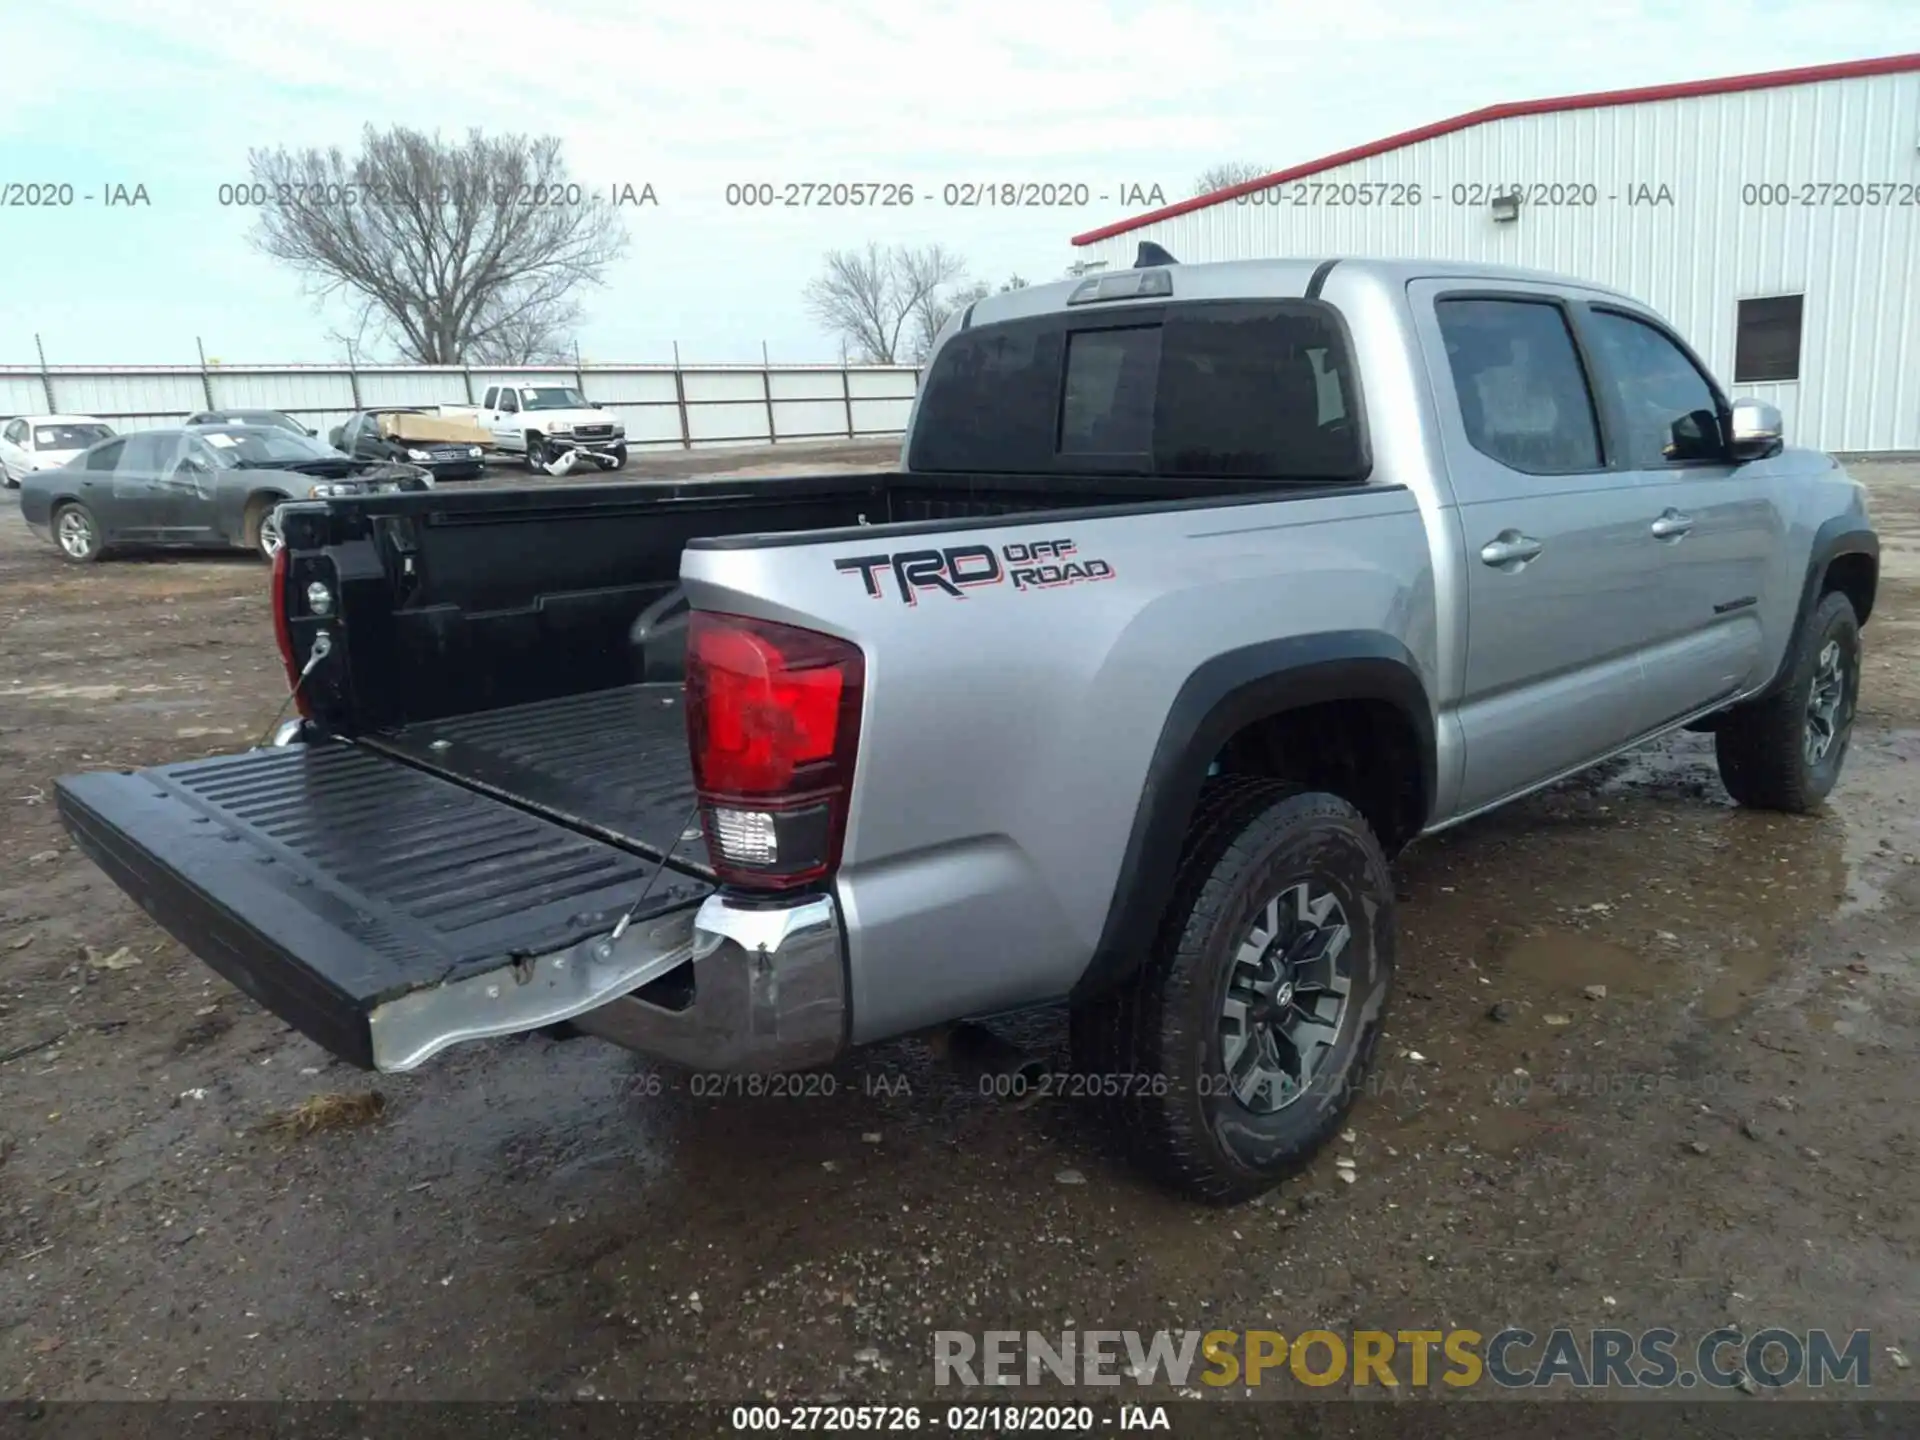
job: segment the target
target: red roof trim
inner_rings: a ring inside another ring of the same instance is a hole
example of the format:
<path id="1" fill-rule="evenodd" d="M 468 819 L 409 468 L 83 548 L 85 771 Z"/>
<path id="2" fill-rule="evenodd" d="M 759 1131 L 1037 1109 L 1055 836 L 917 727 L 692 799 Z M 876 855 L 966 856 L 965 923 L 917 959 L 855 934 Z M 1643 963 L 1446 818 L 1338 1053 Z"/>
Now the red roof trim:
<path id="1" fill-rule="evenodd" d="M 1514 117 L 1717 95 L 1829 81 L 1920 71 L 1920 54 L 1903 54 L 1834 64 L 1640 88 L 1493 105 L 1317 159 L 1207 195 L 1186 200 L 1073 237 L 1071 244 L 1082 246 L 1251 193 L 1488 122 Z"/>

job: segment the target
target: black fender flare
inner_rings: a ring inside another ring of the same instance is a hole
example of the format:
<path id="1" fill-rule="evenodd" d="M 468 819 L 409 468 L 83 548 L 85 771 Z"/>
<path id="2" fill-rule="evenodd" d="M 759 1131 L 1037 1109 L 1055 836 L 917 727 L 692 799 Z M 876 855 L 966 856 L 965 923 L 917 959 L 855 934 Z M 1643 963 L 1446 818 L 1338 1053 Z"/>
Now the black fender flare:
<path id="1" fill-rule="evenodd" d="M 1400 640 L 1382 632 L 1356 630 L 1328 632 L 1263 642 L 1224 652 L 1203 663 L 1183 684 L 1168 713 L 1150 763 L 1100 939 L 1069 999 L 1079 1001 L 1098 994 L 1124 979 L 1148 958 L 1157 927 L 1171 897 L 1176 863 L 1209 768 L 1233 734 L 1259 720 L 1328 701 L 1379 700 L 1392 704 L 1413 726 L 1419 748 L 1426 815 L 1432 813 L 1438 779 L 1434 709 L 1412 654 Z"/>
<path id="2" fill-rule="evenodd" d="M 1876 592 L 1879 566 L 1880 540 L 1863 515 L 1847 514 L 1829 518 L 1819 526 L 1811 546 L 1800 597 L 1778 668 L 1764 689 L 1753 697 L 1753 702 L 1770 697 L 1786 683 L 1794 652 L 1794 637 L 1798 636 L 1822 596 L 1827 575 L 1835 560 L 1848 555 L 1864 555 L 1872 562 Z M 1864 614 L 1859 617 L 1863 627 L 1868 617 Z"/>

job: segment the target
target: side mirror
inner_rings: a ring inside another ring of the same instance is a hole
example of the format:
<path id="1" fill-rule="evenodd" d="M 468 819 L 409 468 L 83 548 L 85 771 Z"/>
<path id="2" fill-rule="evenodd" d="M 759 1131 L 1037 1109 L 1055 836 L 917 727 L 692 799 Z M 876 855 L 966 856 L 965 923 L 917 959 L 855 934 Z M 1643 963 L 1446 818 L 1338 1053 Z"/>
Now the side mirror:
<path id="1" fill-rule="evenodd" d="M 1748 398 L 1734 400 L 1731 409 L 1729 451 L 1734 461 L 1739 462 L 1768 458 L 1781 452 L 1784 447 L 1782 417 L 1778 408 L 1772 404 Z"/>
<path id="2" fill-rule="evenodd" d="M 307 436 L 311 438 L 318 438 L 318 432 L 316 428 L 309 427 L 306 431 Z"/>

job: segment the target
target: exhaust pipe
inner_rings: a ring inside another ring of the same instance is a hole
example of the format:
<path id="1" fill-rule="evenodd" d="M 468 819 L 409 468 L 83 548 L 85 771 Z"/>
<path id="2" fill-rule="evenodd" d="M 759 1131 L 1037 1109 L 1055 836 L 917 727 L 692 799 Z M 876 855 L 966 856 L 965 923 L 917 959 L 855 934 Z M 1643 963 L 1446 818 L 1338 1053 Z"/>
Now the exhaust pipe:
<path id="1" fill-rule="evenodd" d="M 1044 1095 L 1048 1066 L 1047 1058 L 1014 1044 L 983 1025 L 963 1021 L 934 1034 L 929 1040 L 933 1051 L 965 1079 L 975 1084 L 981 1093 L 1019 1105 L 1032 1104 Z"/>

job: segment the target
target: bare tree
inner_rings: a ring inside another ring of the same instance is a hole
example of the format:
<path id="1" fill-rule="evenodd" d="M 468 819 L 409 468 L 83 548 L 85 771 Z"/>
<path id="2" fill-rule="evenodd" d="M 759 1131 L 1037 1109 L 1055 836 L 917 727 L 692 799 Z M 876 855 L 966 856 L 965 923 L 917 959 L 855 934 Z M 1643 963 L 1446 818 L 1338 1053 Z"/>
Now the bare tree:
<path id="1" fill-rule="evenodd" d="M 458 144 L 400 126 L 382 132 L 368 126 L 358 155 L 348 157 L 338 149 L 250 151 L 251 176 L 265 199 L 251 241 L 261 252 L 300 271 L 317 297 L 344 296 L 354 304 L 354 336 L 377 332 L 414 363 L 529 362 L 563 351 L 581 312 L 572 295 L 581 286 L 601 283 L 607 266 L 625 251 L 628 236 L 614 208 L 587 188 L 569 181 L 558 138 L 513 135 L 489 138 L 474 129 Z"/>
<path id="2" fill-rule="evenodd" d="M 849 347 L 862 363 L 893 364 L 902 352 L 902 341 L 912 324 L 916 336 L 948 287 L 964 283 L 966 265 L 960 258 L 936 243 L 917 249 L 901 246 L 885 248 L 871 241 L 864 250 L 832 251 L 825 258 L 825 271 L 808 284 L 803 295 L 815 318 Z"/>
<path id="3" fill-rule="evenodd" d="M 1246 162 L 1224 162 L 1208 167 L 1196 180 L 1193 193 L 1197 197 L 1253 181 L 1275 172 L 1275 167 Z"/>
<path id="4" fill-rule="evenodd" d="M 912 363 L 921 364 L 928 359 L 941 330 L 955 313 L 985 297 L 992 291 L 985 282 L 967 282 L 946 293 L 931 296 L 916 309 L 909 355 Z"/>
<path id="5" fill-rule="evenodd" d="M 571 362 L 576 356 L 571 338 L 582 316 L 579 305 L 562 297 L 541 297 L 536 294 L 524 298 L 516 296 L 498 302 L 497 311 L 484 314 L 464 358 L 485 364 L 558 364 Z"/>

